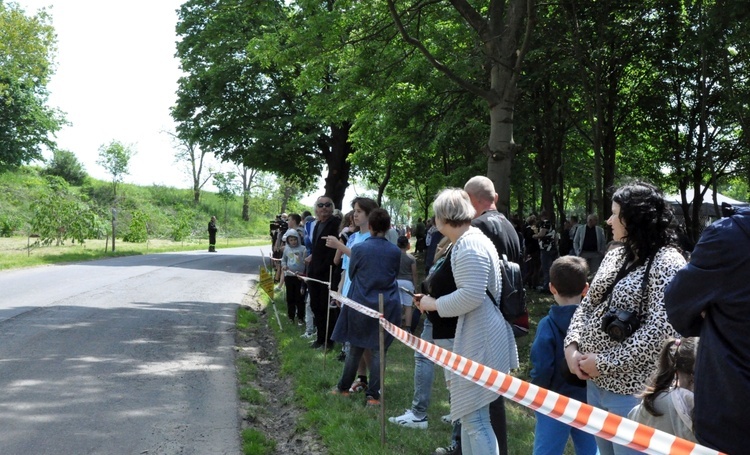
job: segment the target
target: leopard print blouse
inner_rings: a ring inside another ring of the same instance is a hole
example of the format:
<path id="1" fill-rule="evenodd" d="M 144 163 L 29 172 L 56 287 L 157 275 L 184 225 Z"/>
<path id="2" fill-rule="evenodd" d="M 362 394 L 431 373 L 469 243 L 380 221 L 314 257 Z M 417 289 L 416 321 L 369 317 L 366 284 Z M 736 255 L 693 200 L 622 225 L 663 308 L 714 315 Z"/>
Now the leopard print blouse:
<path id="1" fill-rule="evenodd" d="M 677 333 L 668 321 L 663 302 L 665 288 L 675 275 L 687 263 L 679 251 L 670 247 L 661 248 L 654 257 L 642 303 L 641 298 L 642 281 L 646 268 L 645 264 L 634 269 L 617 283 L 611 293 L 611 299 L 600 302 L 607 289 L 614 281 L 625 260 L 625 247 L 620 247 L 609 252 L 604 258 L 587 294 L 573 316 L 565 341 L 565 347 L 576 341 L 579 352 L 597 354 L 596 366 L 601 375 L 592 379 L 598 387 L 614 393 L 630 395 L 642 392 L 647 380 L 657 367 L 658 356 L 664 341 Z M 640 326 L 633 334 L 622 342 L 613 341 L 601 328 L 603 315 L 611 308 L 627 310 L 638 314 Z"/>

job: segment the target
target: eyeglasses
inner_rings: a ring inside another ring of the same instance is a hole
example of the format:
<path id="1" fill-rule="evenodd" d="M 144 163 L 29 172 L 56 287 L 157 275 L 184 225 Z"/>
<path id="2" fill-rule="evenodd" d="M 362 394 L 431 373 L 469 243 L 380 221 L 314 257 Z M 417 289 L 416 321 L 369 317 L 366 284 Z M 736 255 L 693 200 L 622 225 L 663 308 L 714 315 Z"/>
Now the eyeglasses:
<path id="1" fill-rule="evenodd" d="M 333 204 L 329 202 L 325 203 L 317 203 L 317 207 L 319 208 L 323 208 L 324 207 L 329 208 L 333 206 Z"/>

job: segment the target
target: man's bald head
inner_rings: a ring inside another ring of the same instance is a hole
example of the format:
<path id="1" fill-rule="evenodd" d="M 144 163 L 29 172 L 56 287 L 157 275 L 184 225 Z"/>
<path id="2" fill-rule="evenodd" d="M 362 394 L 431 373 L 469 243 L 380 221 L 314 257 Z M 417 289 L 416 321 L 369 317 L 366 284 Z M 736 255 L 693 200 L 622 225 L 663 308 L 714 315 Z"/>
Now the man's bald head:
<path id="1" fill-rule="evenodd" d="M 495 205 L 497 200 L 497 194 L 495 190 L 493 182 L 488 178 L 484 176 L 475 176 L 468 180 L 464 186 L 464 190 L 469 196 L 472 203 L 477 212 L 477 216 L 481 215 L 484 211 L 496 209 Z"/>

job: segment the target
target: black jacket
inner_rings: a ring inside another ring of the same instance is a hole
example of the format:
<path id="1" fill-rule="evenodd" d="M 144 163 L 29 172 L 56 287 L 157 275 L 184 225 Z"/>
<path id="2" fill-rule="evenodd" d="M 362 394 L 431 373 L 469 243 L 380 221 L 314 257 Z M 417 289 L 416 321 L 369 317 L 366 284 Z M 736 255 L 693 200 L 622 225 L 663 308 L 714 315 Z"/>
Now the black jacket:
<path id="1" fill-rule="evenodd" d="M 747 420 L 747 408 L 750 401 L 750 283 L 750 208 L 740 209 L 735 216 L 719 220 L 705 230 L 693 252 L 689 263 L 679 271 L 666 289 L 664 299 L 669 320 L 677 331 L 684 336 L 700 336 L 695 372 L 694 395 L 695 399 L 694 418 L 694 431 L 700 443 L 729 454 L 747 453 L 750 442 Z"/>
<path id="2" fill-rule="evenodd" d="M 311 251 L 311 261 L 308 267 L 308 276 L 312 278 L 327 282 L 330 274 L 330 267 L 333 266 L 336 250 L 326 246 L 325 237 L 330 235 L 337 236 L 339 227 L 341 220 L 333 216 L 325 223 L 317 222 L 314 228 Z M 334 283 L 331 285 L 337 284 L 340 277 L 340 273 L 334 273 Z"/>

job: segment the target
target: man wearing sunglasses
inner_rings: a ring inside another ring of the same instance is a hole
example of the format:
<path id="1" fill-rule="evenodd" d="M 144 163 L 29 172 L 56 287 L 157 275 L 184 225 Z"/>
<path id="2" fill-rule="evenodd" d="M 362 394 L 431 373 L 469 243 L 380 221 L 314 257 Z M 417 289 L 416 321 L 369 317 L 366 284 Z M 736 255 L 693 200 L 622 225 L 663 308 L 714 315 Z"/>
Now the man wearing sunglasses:
<path id="1" fill-rule="evenodd" d="M 308 266 L 308 277 L 325 282 L 332 280 L 331 287 L 337 289 L 340 273 L 334 273 L 331 277 L 330 270 L 334 264 L 335 250 L 326 246 L 325 238 L 330 235 L 337 236 L 341 220 L 333 215 L 334 207 L 332 199 L 326 196 L 322 196 L 317 199 L 315 206 L 317 221 L 313 230 L 311 254 Z M 328 287 L 310 280 L 309 284 L 310 304 L 314 317 L 314 323 L 317 329 L 317 337 L 310 347 L 317 349 L 326 346 L 330 350 L 334 343 L 330 337 L 336 322 L 339 310 L 335 308 L 331 309 L 328 304 Z M 330 321 L 326 332 L 326 321 L 327 315 L 326 311 L 330 311 Z"/>

